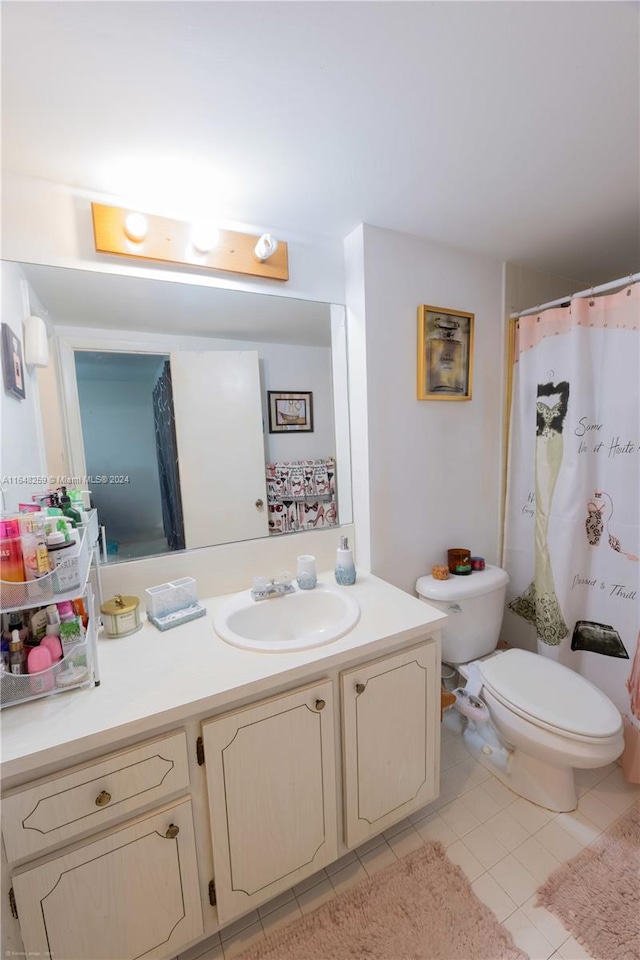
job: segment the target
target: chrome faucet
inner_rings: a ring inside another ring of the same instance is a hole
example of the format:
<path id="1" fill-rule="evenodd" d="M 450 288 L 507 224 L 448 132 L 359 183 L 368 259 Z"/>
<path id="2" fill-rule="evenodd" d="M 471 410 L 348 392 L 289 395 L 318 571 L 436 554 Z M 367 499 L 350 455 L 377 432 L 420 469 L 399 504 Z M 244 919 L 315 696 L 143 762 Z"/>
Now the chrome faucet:
<path id="1" fill-rule="evenodd" d="M 277 579 L 273 578 L 268 581 L 263 577 L 254 577 L 250 593 L 251 597 L 254 601 L 258 601 L 283 596 L 287 594 L 295 592 L 295 587 L 291 584 L 292 576 L 290 573 L 284 572 Z"/>

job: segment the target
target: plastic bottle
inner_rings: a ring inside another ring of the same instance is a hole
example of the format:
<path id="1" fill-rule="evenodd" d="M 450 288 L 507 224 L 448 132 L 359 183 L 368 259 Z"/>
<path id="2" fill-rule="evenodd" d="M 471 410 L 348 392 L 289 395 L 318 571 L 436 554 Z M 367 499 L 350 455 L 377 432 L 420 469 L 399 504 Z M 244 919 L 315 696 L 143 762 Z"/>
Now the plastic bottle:
<path id="1" fill-rule="evenodd" d="M 335 574 L 336 582 L 340 585 L 353 585 L 356 580 L 356 571 L 353 558 L 353 551 L 349 547 L 347 537 L 341 537 L 340 546 L 337 551 L 337 556 L 335 570 Z"/>
<path id="2" fill-rule="evenodd" d="M 12 674 L 17 675 L 26 673 L 26 657 L 23 642 L 20 638 L 19 630 L 13 630 L 12 637 L 9 648 L 9 669 Z"/>
<path id="3" fill-rule="evenodd" d="M 62 658 L 63 654 L 62 647 L 59 636 L 47 634 L 41 641 L 40 646 L 49 650 L 51 657 L 52 664 L 59 662 Z"/>
<path id="4" fill-rule="evenodd" d="M 15 519 L 0 520 L 0 580 L 7 582 L 24 582 L 25 578 L 19 520 Z"/>
<path id="5" fill-rule="evenodd" d="M 81 523 L 81 514 L 72 506 L 71 499 L 68 494 L 65 486 L 60 487 L 60 504 L 63 514 L 71 520 L 74 526 Z"/>
<path id="6" fill-rule="evenodd" d="M 28 514 L 21 521 L 23 562 L 27 581 L 32 581 L 50 573 L 52 566 L 48 553 L 46 536 L 44 530 L 44 519 L 36 514 Z"/>
<path id="7" fill-rule="evenodd" d="M 46 634 L 50 636 L 55 636 L 59 637 L 60 633 L 60 624 L 61 620 L 58 608 L 54 603 L 46 608 L 46 617 L 47 619 Z"/>
<path id="8" fill-rule="evenodd" d="M 45 646 L 41 645 L 32 649 L 28 655 L 27 664 L 27 669 L 28 673 L 33 675 L 30 680 L 30 686 L 33 694 L 39 694 L 52 690 L 55 684 L 52 670 L 52 658 L 49 649 Z"/>

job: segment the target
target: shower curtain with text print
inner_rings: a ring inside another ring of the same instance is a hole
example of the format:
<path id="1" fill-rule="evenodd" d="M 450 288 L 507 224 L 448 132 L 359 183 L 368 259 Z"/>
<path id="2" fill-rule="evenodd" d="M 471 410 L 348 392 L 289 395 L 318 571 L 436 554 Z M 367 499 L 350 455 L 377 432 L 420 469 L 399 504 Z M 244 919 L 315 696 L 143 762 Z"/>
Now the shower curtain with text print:
<path id="1" fill-rule="evenodd" d="M 503 565 L 510 575 L 507 620 L 513 613 L 534 626 L 538 653 L 551 657 L 581 674 L 608 695 L 624 716 L 628 746 L 636 739 L 640 758 L 640 286 L 637 282 L 612 295 L 573 300 L 569 306 L 549 309 L 516 321 Z"/>

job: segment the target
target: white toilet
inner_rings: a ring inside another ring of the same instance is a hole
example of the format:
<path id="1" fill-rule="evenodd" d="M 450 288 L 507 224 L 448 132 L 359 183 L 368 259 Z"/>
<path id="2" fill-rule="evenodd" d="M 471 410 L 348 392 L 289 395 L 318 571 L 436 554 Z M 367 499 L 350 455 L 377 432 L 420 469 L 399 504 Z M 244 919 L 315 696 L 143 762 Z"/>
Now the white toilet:
<path id="1" fill-rule="evenodd" d="M 605 694 L 576 672 L 540 655 L 517 649 L 495 651 L 502 620 L 508 576 L 503 569 L 489 565 L 482 571 L 438 581 L 430 575 L 419 578 L 415 586 L 419 597 L 450 616 L 442 632 L 442 661 L 459 669 L 471 689 L 475 680 L 481 689 L 478 695 L 489 712 L 479 704 L 467 710 L 464 701 L 459 705 L 469 718 L 463 736 L 469 751 L 515 793 L 552 811 L 570 811 L 578 805 L 572 768 L 596 768 L 614 761 L 624 748 L 622 719 L 618 710 Z"/>

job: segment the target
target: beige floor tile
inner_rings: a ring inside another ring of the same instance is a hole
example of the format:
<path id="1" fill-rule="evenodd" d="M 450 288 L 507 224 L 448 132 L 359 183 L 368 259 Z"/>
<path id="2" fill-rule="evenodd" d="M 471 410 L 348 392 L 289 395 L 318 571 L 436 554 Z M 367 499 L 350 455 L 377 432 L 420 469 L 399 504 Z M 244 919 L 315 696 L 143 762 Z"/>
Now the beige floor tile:
<path id="1" fill-rule="evenodd" d="M 261 919 L 273 912 L 281 908 L 285 904 L 291 902 L 295 899 L 294 891 L 289 889 L 262 906 L 258 907 L 258 913 Z"/>
<path id="2" fill-rule="evenodd" d="M 485 905 L 489 907 L 500 922 L 502 922 L 515 911 L 518 909 L 516 904 L 489 873 L 484 873 L 470 885 L 478 897 Z"/>
<path id="3" fill-rule="evenodd" d="M 301 919 L 302 912 L 297 901 L 295 899 L 284 904 L 274 911 L 270 912 L 267 916 L 262 919 L 262 924 L 264 932 L 267 936 L 297 920 Z"/>
<path id="4" fill-rule="evenodd" d="M 478 786 L 463 795 L 462 800 L 482 823 L 494 816 L 500 811 L 501 807 L 490 795 L 485 789 L 484 786 Z"/>
<path id="5" fill-rule="evenodd" d="M 539 884 L 535 877 L 528 871 L 524 865 L 510 853 L 505 858 L 489 870 L 490 874 L 519 906 L 525 903 L 535 892 Z"/>
<path id="6" fill-rule="evenodd" d="M 569 932 L 555 915 L 544 907 L 540 906 L 536 906 L 536 895 L 534 895 L 521 908 L 534 925 L 538 928 L 543 935 L 552 945 L 557 950 L 569 936 Z"/>
<path id="7" fill-rule="evenodd" d="M 484 828 L 484 826 L 480 826 L 464 836 L 464 841 L 467 846 L 482 864 L 485 869 L 489 869 L 506 856 L 509 851 L 503 845 L 493 834 Z"/>
<path id="8" fill-rule="evenodd" d="M 480 825 L 480 821 L 461 800 L 456 800 L 439 810 L 439 814 L 458 837 L 462 837 Z"/>
<path id="9" fill-rule="evenodd" d="M 342 893 L 359 883 L 368 878 L 368 874 L 358 859 L 356 857 L 355 861 L 345 866 L 339 871 L 331 874 L 330 879 L 336 893 Z"/>
<path id="10" fill-rule="evenodd" d="M 383 835 L 379 834 L 371 838 L 355 849 L 355 852 L 359 858 L 367 854 L 372 850 L 386 842 Z"/>
<path id="11" fill-rule="evenodd" d="M 518 910 L 506 919 L 503 924 L 512 934 L 514 941 L 519 948 L 529 956 L 530 960 L 548 960 L 554 952 L 555 948 L 529 919 L 522 910 Z"/>
<path id="12" fill-rule="evenodd" d="M 471 883 L 479 878 L 485 871 L 484 867 L 462 840 L 456 840 L 447 850 L 447 855 L 452 862 L 459 865 Z"/>
<path id="13" fill-rule="evenodd" d="M 393 863 L 398 861 L 393 851 L 385 841 L 384 844 L 367 853 L 359 858 L 368 875 L 371 876 Z"/>
<path id="14" fill-rule="evenodd" d="M 396 834 L 388 840 L 388 844 L 397 858 L 399 859 L 421 848 L 425 842 L 422 837 L 414 827 L 410 825 L 408 828 L 401 833 Z"/>
<path id="15" fill-rule="evenodd" d="M 591 843 L 600 835 L 601 831 L 599 827 L 591 821 L 578 809 L 578 810 L 560 814 L 556 817 L 554 822 L 558 823 L 564 830 L 572 836 L 584 847 Z"/>
<path id="16" fill-rule="evenodd" d="M 333 863 L 325 867 L 325 871 L 330 877 L 341 870 L 347 865 L 355 862 L 359 862 L 355 851 L 350 851 Z"/>
<path id="17" fill-rule="evenodd" d="M 548 850 L 557 860 L 562 861 L 571 859 L 579 853 L 585 845 L 578 839 L 564 828 L 557 818 L 551 821 L 535 834 L 534 838 Z"/>
<path id="18" fill-rule="evenodd" d="M 435 814 L 430 817 L 415 824 L 415 828 L 420 835 L 423 841 L 439 841 L 447 848 L 458 839 L 457 835 L 439 814 Z"/>
<path id="19" fill-rule="evenodd" d="M 591 788 L 610 773 L 616 769 L 616 765 L 612 763 L 604 767 L 591 769 L 578 769 L 574 771 L 575 781 L 579 796 Z"/>
<path id="20" fill-rule="evenodd" d="M 222 947 L 225 960 L 230 960 L 247 949 L 251 946 L 264 938 L 264 931 L 260 921 L 252 924 L 236 934 L 232 938 L 222 941 Z"/>
<path id="21" fill-rule="evenodd" d="M 511 805 L 506 808 L 511 816 L 525 828 L 530 834 L 534 834 L 553 818 L 554 814 L 522 798 L 518 798 Z"/>
<path id="22" fill-rule="evenodd" d="M 597 826 L 602 830 L 606 830 L 621 815 L 595 795 L 593 789 L 582 796 L 579 800 L 578 810 Z"/>
<path id="23" fill-rule="evenodd" d="M 455 800 L 457 797 L 452 790 L 441 784 L 439 796 L 430 803 L 409 815 L 410 822 L 414 824 L 420 820 L 425 819 Z"/>
<path id="24" fill-rule="evenodd" d="M 459 762 L 458 768 L 464 770 L 478 785 L 493 778 L 491 771 L 470 754 L 467 758 Z"/>
<path id="25" fill-rule="evenodd" d="M 584 947 L 576 941 L 573 937 L 569 937 L 558 949 L 558 952 L 563 959 L 564 960 L 591 960 L 590 954 L 586 951 Z"/>
<path id="26" fill-rule="evenodd" d="M 259 916 L 257 910 L 254 910 L 223 928 L 219 932 L 220 937 L 223 942 L 228 939 L 230 939 L 242 930 L 259 920 Z"/>
<path id="27" fill-rule="evenodd" d="M 311 913 L 323 904 L 334 898 L 335 891 L 329 878 L 327 879 L 297 897 L 298 904 L 303 914 Z"/>
<path id="28" fill-rule="evenodd" d="M 486 829 L 490 832 L 505 846 L 508 851 L 512 851 L 516 847 L 526 840 L 530 835 L 528 831 L 509 814 L 508 810 L 504 809 L 483 824 Z"/>
<path id="29" fill-rule="evenodd" d="M 496 778 L 493 777 L 482 784 L 483 788 L 498 805 L 500 809 L 504 809 L 513 803 L 517 798 L 515 794 Z"/>
<path id="30" fill-rule="evenodd" d="M 383 831 L 383 837 L 388 841 L 392 837 L 404 831 L 412 826 L 411 822 L 406 818 Z"/>
<path id="31" fill-rule="evenodd" d="M 553 855 L 549 850 L 538 841 L 537 834 L 531 837 L 518 847 L 513 850 L 513 855 L 535 878 L 541 885 L 548 877 L 560 864 L 560 860 Z"/>
<path id="32" fill-rule="evenodd" d="M 470 755 L 461 737 L 457 736 L 449 739 L 442 744 L 441 749 L 441 755 L 446 755 L 454 764 L 464 760 L 468 759 Z"/>
<path id="33" fill-rule="evenodd" d="M 221 943 L 219 934 L 215 934 L 206 940 L 200 943 L 180 954 L 177 960 L 219 960 L 222 956 Z M 213 951 L 219 951 L 218 955 Z"/>
<path id="34" fill-rule="evenodd" d="M 588 795 L 595 796 L 618 814 L 622 815 L 640 794 L 632 788 L 632 785 L 626 783 L 620 770 L 616 769 L 608 776 L 603 779 L 592 788 Z"/>
<path id="35" fill-rule="evenodd" d="M 460 796 L 478 785 L 477 781 L 473 777 L 460 763 L 441 773 L 441 784 L 456 796 Z"/>
<path id="36" fill-rule="evenodd" d="M 327 879 L 327 875 L 326 870 L 322 869 L 294 886 L 293 891 L 297 899 L 309 890 L 323 882 Z"/>

